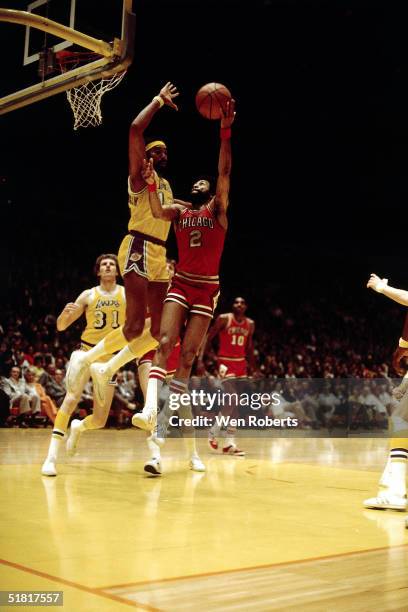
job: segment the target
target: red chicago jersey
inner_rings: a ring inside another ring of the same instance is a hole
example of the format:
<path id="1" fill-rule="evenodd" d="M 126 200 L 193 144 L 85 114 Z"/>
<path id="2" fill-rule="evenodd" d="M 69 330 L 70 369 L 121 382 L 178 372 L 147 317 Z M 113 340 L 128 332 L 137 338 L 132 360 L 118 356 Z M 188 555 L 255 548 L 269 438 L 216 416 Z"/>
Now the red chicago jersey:
<path id="1" fill-rule="evenodd" d="M 220 261 L 223 249 L 226 231 L 220 224 L 210 206 L 206 205 L 198 210 L 186 209 L 181 212 L 175 226 L 175 230 L 178 249 L 178 263 L 176 267 L 177 273 L 185 273 L 193 279 L 199 281 L 211 281 L 217 284 L 218 278 Z"/>
<path id="2" fill-rule="evenodd" d="M 229 313 L 226 327 L 219 332 L 219 343 L 218 356 L 219 358 L 226 357 L 235 359 L 246 358 L 246 349 L 251 327 L 250 319 L 246 317 L 240 322 L 236 321 L 233 314 Z"/>

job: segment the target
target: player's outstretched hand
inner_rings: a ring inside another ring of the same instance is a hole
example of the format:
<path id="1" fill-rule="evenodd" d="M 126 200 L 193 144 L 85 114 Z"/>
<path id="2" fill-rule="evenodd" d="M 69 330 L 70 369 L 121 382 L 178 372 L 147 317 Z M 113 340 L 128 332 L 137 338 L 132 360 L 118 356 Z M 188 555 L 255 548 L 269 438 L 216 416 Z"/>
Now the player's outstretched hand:
<path id="1" fill-rule="evenodd" d="M 236 115 L 235 108 L 235 101 L 236 100 L 232 99 L 226 103 L 226 108 L 221 119 L 221 128 L 227 128 L 231 127 L 231 126 L 234 121 Z"/>
<path id="2" fill-rule="evenodd" d="M 142 165 L 141 173 L 142 177 L 148 185 L 149 184 L 153 184 L 155 181 L 154 176 L 153 159 L 151 158 L 148 160 L 144 159 Z"/>
<path id="3" fill-rule="evenodd" d="M 376 292 L 383 293 L 383 292 L 385 288 L 388 284 L 388 279 L 383 278 L 382 280 L 379 276 L 375 275 L 377 274 L 372 273 L 367 283 L 367 288 L 370 288 L 376 291 Z"/>
<path id="4" fill-rule="evenodd" d="M 173 102 L 173 98 L 177 97 L 179 94 L 176 87 L 169 81 L 160 91 L 159 95 L 163 100 L 165 104 L 178 111 L 178 106 Z"/>

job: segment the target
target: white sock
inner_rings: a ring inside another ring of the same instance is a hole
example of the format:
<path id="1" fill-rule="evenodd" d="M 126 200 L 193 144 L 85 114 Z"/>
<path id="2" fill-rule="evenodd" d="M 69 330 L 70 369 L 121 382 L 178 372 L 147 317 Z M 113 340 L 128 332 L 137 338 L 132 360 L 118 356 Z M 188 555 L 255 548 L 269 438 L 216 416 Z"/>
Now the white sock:
<path id="1" fill-rule="evenodd" d="M 224 441 L 223 448 L 228 448 L 229 446 L 233 446 L 235 445 L 235 441 L 233 437 L 226 437 Z"/>
<path id="2" fill-rule="evenodd" d="M 390 472 L 390 467 L 391 463 L 390 462 L 390 458 L 388 458 L 388 459 L 381 477 L 379 482 L 379 486 L 383 488 L 387 488 L 389 484 Z"/>
<path id="3" fill-rule="evenodd" d="M 389 482 L 389 493 L 396 495 L 403 497 L 407 495 L 406 482 L 407 466 L 406 462 L 396 462 L 391 464 L 391 476 Z"/>
<path id="4" fill-rule="evenodd" d="M 103 366 L 104 370 L 109 372 L 110 375 L 112 375 L 116 372 L 122 367 L 129 362 L 135 358 L 135 356 L 128 346 L 126 346 L 123 348 L 107 362 Z"/>
<path id="5" fill-rule="evenodd" d="M 407 493 L 407 485 L 406 481 L 407 475 L 407 470 L 408 450 L 400 448 L 393 448 L 390 452 L 390 473 L 388 481 L 388 490 L 393 495 L 398 495 L 403 498 Z"/>
<path id="6" fill-rule="evenodd" d="M 145 409 L 153 409 L 157 410 L 158 405 L 158 401 L 161 389 L 167 373 L 165 370 L 157 366 L 152 365 L 150 369 L 145 402 Z"/>
<path id="7" fill-rule="evenodd" d="M 217 422 L 216 420 L 212 426 L 211 425 L 210 431 L 214 436 L 215 437 L 219 437 L 221 432 L 221 425 L 217 424 Z"/>
<path id="8" fill-rule="evenodd" d="M 186 437 L 182 439 L 184 439 L 184 443 L 189 457 L 194 458 L 198 458 L 198 456 L 195 437 Z"/>
<path id="9" fill-rule="evenodd" d="M 64 438 L 63 436 L 61 436 L 56 437 L 51 437 L 47 458 L 47 459 L 56 461 L 57 460 L 61 444 L 61 443 Z"/>
<path id="10" fill-rule="evenodd" d="M 152 441 L 149 436 L 149 438 L 147 438 L 147 445 L 152 459 L 156 459 L 160 460 L 161 458 L 161 454 L 159 446 Z"/>
<path id="11" fill-rule="evenodd" d="M 104 344 L 104 340 L 101 340 L 93 347 L 88 351 L 86 353 L 86 361 L 90 364 L 96 361 L 102 356 L 106 355 L 106 349 Z"/>

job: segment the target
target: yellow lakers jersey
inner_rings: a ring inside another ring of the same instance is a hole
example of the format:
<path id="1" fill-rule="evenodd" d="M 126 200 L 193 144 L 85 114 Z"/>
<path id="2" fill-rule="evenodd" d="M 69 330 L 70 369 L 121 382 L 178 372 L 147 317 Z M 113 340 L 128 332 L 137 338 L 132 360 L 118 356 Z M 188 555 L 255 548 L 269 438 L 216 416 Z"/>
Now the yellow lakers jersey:
<path id="1" fill-rule="evenodd" d="M 170 228 L 172 222 L 154 218 L 152 214 L 149 202 L 149 195 L 146 186 L 140 192 L 133 192 L 131 186 L 129 177 L 128 182 L 128 193 L 129 197 L 128 202 L 130 210 L 130 218 L 128 226 L 129 231 L 138 231 L 163 241 L 166 241 Z M 171 205 L 173 202 L 173 196 L 171 188 L 167 180 L 160 177 L 155 172 L 155 179 L 157 187 L 157 193 L 162 205 Z"/>
<path id="2" fill-rule="evenodd" d="M 126 303 L 124 287 L 117 284 L 115 291 L 111 293 L 102 292 L 100 287 L 95 287 L 91 289 L 90 301 L 85 311 L 86 321 L 86 327 L 80 339 L 87 345 L 94 345 L 104 338 L 107 334 L 125 323 Z"/>

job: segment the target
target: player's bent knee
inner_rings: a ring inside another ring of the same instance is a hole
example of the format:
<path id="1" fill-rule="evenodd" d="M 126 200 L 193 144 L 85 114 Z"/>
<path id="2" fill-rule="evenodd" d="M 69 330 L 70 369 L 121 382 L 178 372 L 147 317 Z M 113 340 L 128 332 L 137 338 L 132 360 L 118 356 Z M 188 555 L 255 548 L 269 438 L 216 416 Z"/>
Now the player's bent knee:
<path id="1" fill-rule="evenodd" d="M 170 354 L 174 347 L 177 339 L 173 338 L 166 334 L 164 334 L 159 338 L 159 343 L 158 352 L 163 355 L 167 358 Z"/>
<path id="2" fill-rule="evenodd" d="M 80 397 L 81 396 L 72 392 L 67 392 L 67 393 L 64 399 L 64 410 L 67 414 L 71 414 L 75 409 L 79 401 Z"/>

